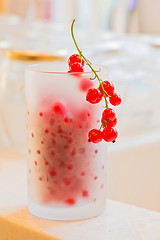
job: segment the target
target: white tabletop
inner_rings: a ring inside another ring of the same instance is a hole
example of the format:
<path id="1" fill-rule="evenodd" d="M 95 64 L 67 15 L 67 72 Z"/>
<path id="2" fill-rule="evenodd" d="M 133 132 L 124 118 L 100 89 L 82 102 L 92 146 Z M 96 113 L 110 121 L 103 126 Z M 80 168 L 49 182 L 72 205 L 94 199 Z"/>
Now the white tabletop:
<path id="1" fill-rule="evenodd" d="M 2 238 L 1 240 L 18 240 L 22 238 L 27 239 L 28 236 L 30 240 L 35 239 L 43 240 L 50 239 L 77 240 L 85 239 L 86 240 L 156 240 L 160 240 L 160 213 L 119 202 L 107 199 L 107 206 L 105 212 L 98 217 L 81 221 L 53 221 L 41 219 L 31 215 L 28 211 L 27 207 L 26 176 L 26 160 L 19 155 L 13 152 L 1 152 L 0 159 L 0 231 Z"/>

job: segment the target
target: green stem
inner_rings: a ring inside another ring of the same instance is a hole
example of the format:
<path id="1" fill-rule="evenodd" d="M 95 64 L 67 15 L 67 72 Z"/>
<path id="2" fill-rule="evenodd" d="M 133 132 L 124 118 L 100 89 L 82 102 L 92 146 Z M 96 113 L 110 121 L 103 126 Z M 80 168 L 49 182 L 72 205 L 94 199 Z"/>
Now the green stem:
<path id="1" fill-rule="evenodd" d="M 101 85 L 103 94 L 105 100 L 106 106 L 107 109 L 108 107 L 108 102 L 106 96 L 107 93 L 106 92 L 104 89 L 102 82 L 102 81 L 99 77 L 96 70 L 92 67 L 90 63 L 82 53 L 82 52 L 79 48 L 75 39 L 73 31 L 73 27 L 75 22 L 75 19 L 73 19 L 71 26 L 71 32 L 74 43 L 79 53 L 80 57 L 82 57 L 85 61 L 88 66 L 89 66 L 92 71 L 93 73 L 94 71 L 95 76 L 98 80 L 100 85 Z"/>

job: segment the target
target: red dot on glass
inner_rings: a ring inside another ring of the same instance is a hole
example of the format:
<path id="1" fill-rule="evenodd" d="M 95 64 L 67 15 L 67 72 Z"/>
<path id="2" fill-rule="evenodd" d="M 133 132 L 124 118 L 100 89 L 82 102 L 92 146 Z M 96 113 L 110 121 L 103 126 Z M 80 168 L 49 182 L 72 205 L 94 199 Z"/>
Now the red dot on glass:
<path id="1" fill-rule="evenodd" d="M 67 178 L 63 180 L 64 184 L 67 186 L 71 184 L 71 180 Z"/>
<path id="2" fill-rule="evenodd" d="M 52 188 L 50 191 L 51 194 L 55 194 L 55 192 Z"/>
<path id="3" fill-rule="evenodd" d="M 42 111 L 41 113 L 40 111 L 39 116 L 42 117 L 43 115 Z"/>
<path id="4" fill-rule="evenodd" d="M 83 172 L 82 171 L 81 176 L 85 176 L 85 173 Z"/>
<path id="5" fill-rule="evenodd" d="M 48 134 L 49 132 L 49 130 L 47 129 L 45 129 L 45 133 Z"/>
<path id="6" fill-rule="evenodd" d="M 37 166 L 37 161 L 33 162 L 35 163 L 35 166 Z"/>
<path id="7" fill-rule="evenodd" d="M 69 205 L 74 205 L 76 203 L 75 199 L 71 198 L 67 199 L 66 198 L 65 203 L 67 203 Z"/>
<path id="8" fill-rule="evenodd" d="M 76 155 L 76 150 L 74 148 L 71 152 L 71 155 L 74 156 Z"/>
<path id="9" fill-rule="evenodd" d="M 55 153 L 54 151 L 51 151 L 51 154 L 52 156 L 56 154 Z"/>
<path id="10" fill-rule="evenodd" d="M 41 141 L 41 144 L 44 144 L 44 141 Z"/>
<path id="11" fill-rule="evenodd" d="M 104 165 L 102 165 L 102 170 L 104 170 Z"/>
<path id="12" fill-rule="evenodd" d="M 79 83 L 79 87 L 81 91 L 86 92 L 88 89 L 93 87 L 93 82 L 88 78 L 82 78 Z"/>
<path id="13" fill-rule="evenodd" d="M 32 132 L 31 134 L 32 138 L 34 138 L 34 134 Z"/>
<path id="14" fill-rule="evenodd" d="M 29 154 L 31 154 L 31 149 L 28 149 Z"/>
<path id="15" fill-rule="evenodd" d="M 73 139 L 72 138 L 68 138 L 68 141 L 66 142 L 71 143 L 73 142 Z"/>
<path id="16" fill-rule="evenodd" d="M 40 154 L 40 150 L 37 150 L 37 153 Z"/>
<path id="17" fill-rule="evenodd" d="M 68 149 L 69 147 L 70 146 L 66 144 L 65 146 L 64 144 L 64 149 Z"/>
<path id="18" fill-rule="evenodd" d="M 96 176 L 95 175 L 94 180 L 97 180 L 99 178 Z"/>
<path id="19" fill-rule="evenodd" d="M 58 130 L 58 133 L 63 133 L 63 131 L 60 127 Z"/>
<path id="20" fill-rule="evenodd" d="M 62 103 L 60 102 L 56 102 L 58 103 L 55 103 L 53 107 L 53 111 L 57 114 L 62 115 L 64 115 L 65 111 L 65 109 Z"/>
<path id="21" fill-rule="evenodd" d="M 46 161 L 45 164 L 46 165 L 50 164 Z"/>
<path id="22" fill-rule="evenodd" d="M 103 189 L 104 188 L 104 184 L 102 184 L 100 188 Z"/>
<path id="23" fill-rule="evenodd" d="M 50 123 L 51 126 L 54 125 L 54 119 L 52 119 L 51 118 Z"/>
<path id="24" fill-rule="evenodd" d="M 98 152 L 98 150 L 95 150 L 95 154 L 99 153 Z"/>
<path id="25" fill-rule="evenodd" d="M 64 122 L 68 123 L 69 122 L 69 118 L 67 117 L 65 117 L 64 120 Z"/>
<path id="26" fill-rule="evenodd" d="M 50 173 L 50 174 L 52 177 L 56 176 L 57 172 L 56 174 L 56 171 L 52 170 Z"/>
<path id="27" fill-rule="evenodd" d="M 85 148 L 80 148 L 79 151 L 80 154 L 83 154 L 85 152 Z"/>
<path id="28" fill-rule="evenodd" d="M 28 116 L 29 115 L 29 111 L 27 111 Z"/>
<path id="29" fill-rule="evenodd" d="M 89 195 L 87 190 L 83 190 L 82 193 L 83 198 L 84 197 L 88 197 L 88 195 Z"/>
<path id="30" fill-rule="evenodd" d="M 42 181 L 42 177 L 39 177 L 39 180 Z"/>
<path id="31" fill-rule="evenodd" d="M 68 170 L 72 170 L 73 168 L 73 164 L 68 164 L 67 167 Z"/>

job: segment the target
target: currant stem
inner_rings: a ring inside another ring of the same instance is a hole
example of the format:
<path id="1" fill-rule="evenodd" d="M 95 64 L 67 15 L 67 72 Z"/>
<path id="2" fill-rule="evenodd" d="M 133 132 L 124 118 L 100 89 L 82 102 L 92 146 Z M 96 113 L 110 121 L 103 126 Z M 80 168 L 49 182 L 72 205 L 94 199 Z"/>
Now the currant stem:
<path id="1" fill-rule="evenodd" d="M 92 71 L 93 73 L 94 71 L 95 76 L 98 80 L 100 85 L 101 85 L 103 94 L 105 100 L 106 106 L 107 109 L 108 107 L 108 103 L 105 93 L 106 95 L 106 93 L 103 86 L 102 81 L 99 77 L 96 70 L 92 67 L 90 61 L 87 59 L 86 58 L 82 53 L 82 52 L 79 48 L 75 39 L 73 31 L 73 27 L 75 22 L 75 19 L 73 19 L 71 26 L 71 34 L 75 45 L 79 53 L 80 57 L 82 57 L 85 61 L 88 66 L 89 66 Z"/>
<path id="2" fill-rule="evenodd" d="M 103 125 L 102 123 L 99 129 L 99 132 L 103 126 Z"/>

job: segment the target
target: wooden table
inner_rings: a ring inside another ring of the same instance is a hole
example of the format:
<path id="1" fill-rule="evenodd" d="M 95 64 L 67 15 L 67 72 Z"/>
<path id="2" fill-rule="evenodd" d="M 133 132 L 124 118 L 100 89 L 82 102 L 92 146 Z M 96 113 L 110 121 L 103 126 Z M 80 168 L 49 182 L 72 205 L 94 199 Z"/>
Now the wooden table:
<path id="1" fill-rule="evenodd" d="M 69 240 L 140 240 L 160 240 L 160 213 L 140 208 L 111 200 L 107 200 L 107 207 L 105 211 L 101 216 L 94 218 L 81 221 L 53 221 L 41 219 L 31 215 L 28 211 L 27 207 L 26 174 L 26 162 L 23 157 L 13 152 L 5 152 L 0 153 L 0 240 L 54 240 L 58 239 Z"/>

